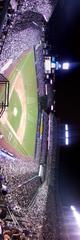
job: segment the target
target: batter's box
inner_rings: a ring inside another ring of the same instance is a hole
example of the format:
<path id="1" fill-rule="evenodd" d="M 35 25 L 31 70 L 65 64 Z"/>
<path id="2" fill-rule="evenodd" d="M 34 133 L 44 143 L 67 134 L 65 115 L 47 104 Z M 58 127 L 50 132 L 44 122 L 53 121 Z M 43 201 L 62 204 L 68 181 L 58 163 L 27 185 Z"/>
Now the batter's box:
<path id="1" fill-rule="evenodd" d="M 0 117 L 1 117 L 7 106 L 8 108 L 9 105 L 9 82 L 1 73 L 0 75 Z"/>

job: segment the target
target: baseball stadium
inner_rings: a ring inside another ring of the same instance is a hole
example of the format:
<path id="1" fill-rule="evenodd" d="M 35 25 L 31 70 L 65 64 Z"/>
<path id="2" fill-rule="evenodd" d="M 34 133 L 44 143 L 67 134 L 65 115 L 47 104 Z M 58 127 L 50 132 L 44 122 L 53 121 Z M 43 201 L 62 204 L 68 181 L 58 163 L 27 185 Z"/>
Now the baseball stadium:
<path id="1" fill-rule="evenodd" d="M 55 190 L 54 171 L 55 167 L 56 151 L 57 126 L 53 103 L 53 95 L 55 74 L 55 70 L 51 82 L 45 83 L 50 80 L 46 77 L 45 68 L 46 42 L 46 30 L 48 22 L 56 5 L 57 0 L 52 1 L 48 0 L 45 1 L 41 0 L 0 0 L 0 240 L 43 240 L 56 239 L 56 223 Z M 50 90 L 46 92 L 48 85 Z"/>

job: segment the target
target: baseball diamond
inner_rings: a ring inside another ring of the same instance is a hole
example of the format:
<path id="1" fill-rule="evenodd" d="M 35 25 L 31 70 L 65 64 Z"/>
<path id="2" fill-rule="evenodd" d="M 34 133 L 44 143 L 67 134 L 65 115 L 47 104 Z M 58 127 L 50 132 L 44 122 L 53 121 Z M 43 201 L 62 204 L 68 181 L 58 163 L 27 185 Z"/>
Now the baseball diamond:
<path id="1" fill-rule="evenodd" d="M 9 106 L 5 111 L 3 115 L 0 120 L 0 130 L 3 134 L 4 138 L 10 146 L 13 146 L 16 151 L 17 152 L 23 154 L 23 155 L 33 157 L 34 155 L 35 147 L 36 133 L 37 123 L 38 107 L 37 88 L 36 73 L 35 68 L 34 51 L 33 49 L 29 49 L 31 50 L 27 52 L 21 56 L 20 57 L 15 65 L 12 64 L 12 66 L 11 70 L 7 68 L 8 74 L 7 72 L 9 83 L 10 81 L 9 102 Z"/>

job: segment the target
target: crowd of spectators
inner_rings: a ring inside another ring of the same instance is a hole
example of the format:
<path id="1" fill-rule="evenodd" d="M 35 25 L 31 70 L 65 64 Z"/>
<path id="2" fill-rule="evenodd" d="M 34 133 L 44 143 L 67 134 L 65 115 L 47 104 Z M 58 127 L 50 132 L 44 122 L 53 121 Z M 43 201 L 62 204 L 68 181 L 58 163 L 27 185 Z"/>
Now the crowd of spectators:
<path id="1" fill-rule="evenodd" d="M 38 88 L 38 94 L 40 97 L 45 95 L 45 91 L 44 76 L 44 65 L 43 50 L 42 45 L 38 47 L 38 49 L 35 48 L 34 52 L 35 52 L 36 67 L 37 76 Z"/>
<path id="2" fill-rule="evenodd" d="M 36 49 L 36 46 L 41 43 L 41 29 L 38 25 L 38 27 L 33 26 L 33 22 L 31 27 L 31 25 L 24 29 L 25 30 L 15 31 L 15 26 L 13 30 L 11 30 L 9 28 L 9 32 L 6 37 L 3 48 L 1 54 L 0 68 L 5 64 L 8 59 L 12 59 L 14 64 L 14 61 L 18 59 L 21 54 L 26 50 L 33 48 Z M 39 89 L 38 90 L 39 95 L 43 95 L 44 93 L 44 80 L 43 82 L 44 76 L 44 68 L 43 61 L 42 48 L 42 44 L 35 50 L 36 58 L 36 65 L 37 77 Z"/>
<path id="3" fill-rule="evenodd" d="M 56 167 L 56 156 L 57 138 L 57 124 L 55 116 L 54 117 L 53 113 L 50 113 L 49 117 L 50 125 L 50 143 L 47 158 L 47 164 L 46 177 L 48 184 L 48 189 L 47 200 L 46 205 L 45 218 L 43 226 L 43 232 L 46 240 L 47 239 L 54 240 L 59 239 L 58 233 L 57 230 L 58 230 L 57 221 L 56 203 L 56 201 L 59 199 L 56 199 L 56 179 L 55 175 Z"/>
<path id="4" fill-rule="evenodd" d="M 11 18 L 11 14 L 6 14 L 3 26 L 2 27 L 2 31 L 0 33 L 0 54 L 1 54 L 5 40 L 10 26 Z"/>
<path id="5" fill-rule="evenodd" d="M 3 48 L 4 42 L 5 44 L 5 40 L 7 36 L 8 33 L 9 35 L 9 33 L 13 27 L 14 23 L 14 18 L 15 20 L 16 13 L 14 8 L 12 8 L 11 2 L 13 1 L 13 2 L 16 0 L 13 0 L 11 1 L 8 3 L 8 7 L 6 11 L 5 16 L 4 16 L 2 24 L 0 23 L 1 24 L 0 27 L 0 55 L 1 53 Z M 17 2 L 16 3 L 17 5 Z"/>
<path id="6" fill-rule="evenodd" d="M 51 17 L 52 12 L 54 7 L 54 4 L 55 0 L 54 2 L 51 0 L 52 1 L 48 0 L 45 1 L 41 0 L 35 0 L 31 1 L 27 0 L 20 0 L 21 11 L 24 12 L 25 12 L 25 8 L 27 11 L 31 11 L 41 13 L 39 14 L 43 15 L 44 19 L 48 22 L 50 17 Z"/>
<path id="7" fill-rule="evenodd" d="M 31 233 L 30 236 L 31 238 L 29 239 L 35 240 L 39 240 L 48 239 L 50 238 L 45 238 L 45 236 L 43 230 L 43 226 L 46 216 L 45 217 L 46 208 L 47 196 L 48 190 L 48 186 L 46 180 L 43 185 L 40 187 L 32 205 L 32 207 L 31 205 L 29 209 L 28 207 L 28 211 L 25 220 L 26 218 L 27 228 L 30 233 Z"/>
<path id="8" fill-rule="evenodd" d="M 38 164 L 33 161 L 28 161 L 17 158 L 9 159 L 9 156 L 8 158 L 0 156 L 0 165 L 3 170 L 3 173 L 5 181 L 4 181 L 6 184 L 8 188 L 8 200 L 11 206 L 11 207 L 15 209 L 15 206 L 17 206 L 19 211 L 19 206 L 25 209 L 25 205 L 27 209 L 27 207 L 37 189 L 40 184 L 40 182 L 38 178 L 37 177 L 34 179 L 35 175 L 36 177 L 38 174 Z M 33 178 L 33 181 L 27 184 L 27 181 Z M 21 212 L 21 209 L 20 210 Z"/>
<path id="9" fill-rule="evenodd" d="M 24 184 L 24 182 L 32 178 L 37 175 L 38 171 L 38 168 L 37 163 L 24 161 L 20 159 L 13 159 L 12 161 L 8 159 L 8 160 L 0 158 L 0 163 L 3 170 L 5 184 L 7 185 L 8 189 L 8 193 L 6 197 L 6 201 L 8 202 L 8 206 L 15 216 L 22 229 L 26 229 L 26 233 L 27 235 L 25 239 L 39 239 L 39 235 L 41 235 L 44 217 L 44 212 L 46 203 L 47 195 L 47 190 L 48 188 L 46 183 L 42 186 L 40 188 L 40 179 L 36 177 L 33 181 L 28 183 L 29 184 Z M 8 225 L 5 226 L 10 230 L 14 225 L 14 224 L 10 222 L 10 224 L 8 221 Z"/>

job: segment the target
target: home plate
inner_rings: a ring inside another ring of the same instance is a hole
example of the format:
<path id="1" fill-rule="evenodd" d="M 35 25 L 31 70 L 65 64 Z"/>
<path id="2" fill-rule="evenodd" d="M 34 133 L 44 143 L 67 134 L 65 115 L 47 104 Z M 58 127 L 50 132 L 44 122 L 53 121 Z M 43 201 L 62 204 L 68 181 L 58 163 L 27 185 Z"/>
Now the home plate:
<path id="1" fill-rule="evenodd" d="M 18 111 L 16 107 L 14 107 L 13 114 L 15 116 L 17 116 Z"/>

